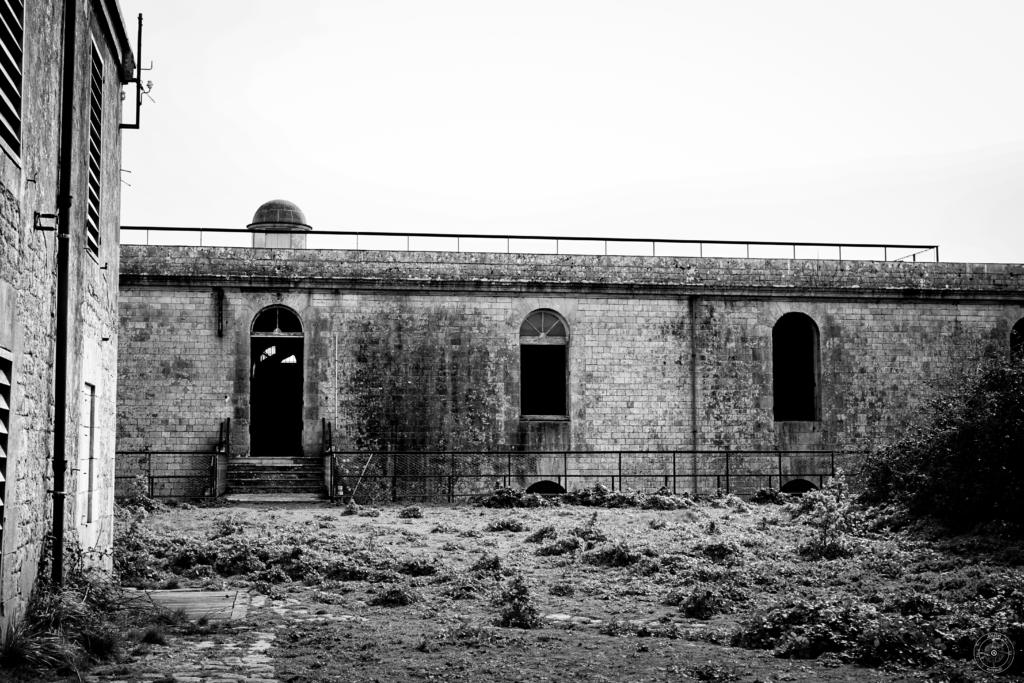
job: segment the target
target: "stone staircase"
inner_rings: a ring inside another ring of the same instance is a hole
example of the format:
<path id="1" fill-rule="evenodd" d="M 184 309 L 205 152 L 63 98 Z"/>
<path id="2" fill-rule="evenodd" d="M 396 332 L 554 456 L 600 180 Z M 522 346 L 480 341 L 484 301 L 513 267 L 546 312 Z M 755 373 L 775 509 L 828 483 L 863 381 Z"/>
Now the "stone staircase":
<path id="1" fill-rule="evenodd" d="M 323 458 L 319 456 L 309 457 L 239 457 L 229 459 L 227 471 L 227 496 L 229 500 L 256 502 L 266 495 L 268 502 L 287 502 L 284 498 L 294 498 L 298 501 L 326 499 Z"/>

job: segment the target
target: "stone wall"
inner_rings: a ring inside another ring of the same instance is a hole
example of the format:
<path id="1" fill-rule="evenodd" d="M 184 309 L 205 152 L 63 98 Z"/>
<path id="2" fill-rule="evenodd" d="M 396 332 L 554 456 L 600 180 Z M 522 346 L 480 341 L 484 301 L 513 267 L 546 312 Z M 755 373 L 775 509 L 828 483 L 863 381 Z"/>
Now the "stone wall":
<path id="1" fill-rule="evenodd" d="M 0 545 L 0 631 L 22 614 L 36 581 L 45 536 L 52 531 L 53 447 L 56 286 L 56 233 L 35 229 L 35 214 L 56 214 L 60 132 L 63 3 L 54 1 L 26 3 L 20 151 L 2 145 L 0 161 L 0 353 L 12 360 L 12 409 L 2 515 L 3 530 Z M 66 536 L 68 544 L 99 552 L 88 555 L 94 561 L 108 564 L 112 530 L 116 380 L 117 289 L 120 180 L 120 87 L 131 56 L 115 2 L 76 3 L 77 47 L 74 130 L 71 174 L 72 196 L 69 254 L 69 321 L 67 385 L 57 389 L 67 395 L 66 452 L 57 455 L 67 460 Z M 85 205 L 87 196 L 90 52 L 94 40 L 104 59 L 103 130 L 99 229 L 103 242 L 98 259 L 86 252 Z M 94 449 L 91 507 L 88 494 L 88 445 Z M 96 389 L 96 412 L 86 410 L 87 383 Z M 91 413 L 96 427 L 90 435 L 87 422 Z"/>
<path id="2" fill-rule="evenodd" d="M 1024 266 L 963 264 L 333 251 L 123 246 L 118 449 L 198 447 L 215 440 L 220 419 L 233 417 L 232 452 L 248 452 L 249 328 L 256 314 L 269 305 L 283 305 L 297 312 L 304 329 L 303 443 L 307 456 L 320 452 L 322 420 L 333 422 L 336 448 L 353 451 L 496 450 L 508 449 L 600 451 L 606 454 L 580 457 L 570 470 L 596 476 L 618 471 L 618 451 L 858 450 L 882 444 L 940 385 L 974 369 L 983 356 L 1007 353 L 1010 327 L 1024 315 Z M 519 326 L 531 310 L 556 310 L 568 322 L 569 414 L 566 420 L 526 421 L 519 415 Z M 788 311 L 807 314 L 820 330 L 821 421 L 773 421 L 772 327 Z M 711 488 L 725 464 L 719 456 L 675 456 L 678 489 Z M 661 484 L 672 469 L 672 453 L 625 456 L 623 474 L 663 472 L 643 485 Z M 736 455 L 729 461 L 733 473 L 762 473 L 748 485 L 761 486 L 780 469 L 775 456 Z M 786 476 L 820 471 L 831 463 L 785 458 L 782 468 Z M 527 484 L 532 472 L 560 472 L 558 458 L 516 466 Z M 480 478 L 503 469 L 482 463 Z"/>

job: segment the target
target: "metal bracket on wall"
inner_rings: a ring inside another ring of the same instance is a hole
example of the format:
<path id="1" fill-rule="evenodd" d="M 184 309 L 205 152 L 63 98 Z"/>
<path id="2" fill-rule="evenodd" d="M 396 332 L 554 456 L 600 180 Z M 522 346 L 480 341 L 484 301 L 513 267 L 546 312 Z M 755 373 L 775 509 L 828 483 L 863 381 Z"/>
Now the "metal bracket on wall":
<path id="1" fill-rule="evenodd" d="M 56 223 L 58 216 L 57 214 L 43 214 L 37 211 L 34 214 L 34 229 L 41 231 L 56 231 L 57 226 Z"/>

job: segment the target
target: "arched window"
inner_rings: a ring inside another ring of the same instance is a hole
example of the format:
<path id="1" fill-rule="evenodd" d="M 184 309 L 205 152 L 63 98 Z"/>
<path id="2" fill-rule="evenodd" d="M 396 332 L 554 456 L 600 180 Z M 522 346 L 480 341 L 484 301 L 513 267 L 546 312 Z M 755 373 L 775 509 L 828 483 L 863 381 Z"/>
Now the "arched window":
<path id="1" fill-rule="evenodd" d="M 774 421 L 820 421 L 820 365 L 818 328 L 811 318 L 801 313 L 787 313 L 778 320 L 772 332 L 773 386 Z"/>
<path id="2" fill-rule="evenodd" d="M 1011 360 L 1016 361 L 1024 361 L 1024 317 L 1012 327 L 1010 338 L 1010 352 Z"/>
<path id="3" fill-rule="evenodd" d="M 564 319 L 555 312 L 548 310 L 538 310 L 530 314 L 521 325 L 520 332 L 521 366 L 521 414 L 526 417 L 564 417 L 568 415 L 567 397 L 568 391 L 568 330 Z"/>
<path id="4" fill-rule="evenodd" d="M 252 326 L 252 333 L 256 335 L 267 335 L 280 334 L 293 335 L 302 333 L 302 327 L 297 315 L 289 309 L 279 306 L 274 306 L 264 310 L 256 316 Z"/>

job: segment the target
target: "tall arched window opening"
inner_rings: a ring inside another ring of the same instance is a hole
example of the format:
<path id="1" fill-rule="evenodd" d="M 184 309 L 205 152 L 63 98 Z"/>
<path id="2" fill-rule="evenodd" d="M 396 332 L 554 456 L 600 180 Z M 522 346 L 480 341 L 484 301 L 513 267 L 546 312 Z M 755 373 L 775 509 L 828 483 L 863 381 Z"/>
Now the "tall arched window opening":
<path id="1" fill-rule="evenodd" d="M 521 414 L 525 417 L 564 417 L 568 415 L 568 328 L 563 318 L 551 310 L 538 310 L 530 314 L 523 322 L 520 329 L 521 371 Z"/>
<path id="2" fill-rule="evenodd" d="M 772 332 L 773 387 L 774 421 L 817 421 L 821 419 L 820 402 L 820 364 L 818 328 L 811 318 L 801 313 L 787 313 L 778 320 Z"/>
<path id="3" fill-rule="evenodd" d="M 1010 338 L 1010 356 L 1012 361 L 1024 362 L 1024 317 L 1012 327 Z"/>
<path id="4" fill-rule="evenodd" d="M 250 455 L 257 457 L 293 457 L 301 455 L 303 368 L 304 338 L 300 321 L 294 312 L 284 307 L 274 306 L 260 312 L 254 320 L 251 333 L 250 420 Z"/>

